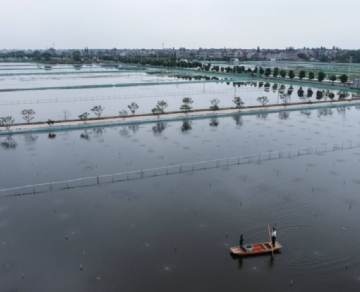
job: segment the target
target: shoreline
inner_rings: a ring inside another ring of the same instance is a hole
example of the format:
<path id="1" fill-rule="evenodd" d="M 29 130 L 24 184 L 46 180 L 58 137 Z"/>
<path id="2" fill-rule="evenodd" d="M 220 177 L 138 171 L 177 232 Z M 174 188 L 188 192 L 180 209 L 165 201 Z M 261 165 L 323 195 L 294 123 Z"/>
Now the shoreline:
<path id="1" fill-rule="evenodd" d="M 60 121 L 56 121 L 54 126 L 49 127 L 46 122 L 42 122 L 34 124 L 21 124 L 13 125 L 11 129 L 7 131 L 3 128 L 0 128 L 0 136 L 29 133 L 44 132 L 50 132 L 69 130 L 117 126 L 124 126 L 134 124 L 166 122 L 184 120 L 199 119 L 212 118 L 237 115 L 249 115 L 273 113 L 287 111 L 293 111 L 310 110 L 326 108 L 335 108 L 343 106 L 360 106 L 360 99 L 355 100 L 339 101 L 329 101 L 318 103 L 308 103 L 290 104 L 285 107 L 284 105 L 276 105 L 262 106 L 246 107 L 239 109 L 234 108 L 224 109 L 220 109 L 216 111 L 204 110 L 191 111 L 186 114 L 183 112 L 173 112 L 156 115 L 151 114 L 128 116 L 125 119 L 121 117 L 112 117 L 96 119 L 89 119 L 85 124 L 82 120 Z"/>

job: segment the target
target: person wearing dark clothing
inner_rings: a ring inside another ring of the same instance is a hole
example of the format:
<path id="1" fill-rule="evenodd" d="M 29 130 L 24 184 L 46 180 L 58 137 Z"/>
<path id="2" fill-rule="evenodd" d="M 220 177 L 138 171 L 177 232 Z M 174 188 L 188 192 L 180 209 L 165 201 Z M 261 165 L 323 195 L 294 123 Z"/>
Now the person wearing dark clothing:
<path id="1" fill-rule="evenodd" d="M 239 242 L 240 248 L 243 252 L 244 250 L 243 246 L 244 242 L 243 234 L 240 234 L 240 238 Z"/>
<path id="2" fill-rule="evenodd" d="M 273 247 L 275 247 L 276 239 L 276 230 L 277 229 L 273 228 L 272 237 L 271 235 L 272 243 Z"/>

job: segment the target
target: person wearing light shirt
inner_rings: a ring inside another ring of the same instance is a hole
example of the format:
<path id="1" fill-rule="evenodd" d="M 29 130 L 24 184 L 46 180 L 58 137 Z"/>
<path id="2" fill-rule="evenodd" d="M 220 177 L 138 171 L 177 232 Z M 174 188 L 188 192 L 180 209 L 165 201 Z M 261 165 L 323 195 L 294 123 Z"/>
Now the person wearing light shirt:
<path id="1" fill-rule="evenodd" d="M 273 247 L 275 247 L 276 239 L 276 230 L 277 229 L 273 228 L 271 239 L 272 239 L 272 243 Z"/>

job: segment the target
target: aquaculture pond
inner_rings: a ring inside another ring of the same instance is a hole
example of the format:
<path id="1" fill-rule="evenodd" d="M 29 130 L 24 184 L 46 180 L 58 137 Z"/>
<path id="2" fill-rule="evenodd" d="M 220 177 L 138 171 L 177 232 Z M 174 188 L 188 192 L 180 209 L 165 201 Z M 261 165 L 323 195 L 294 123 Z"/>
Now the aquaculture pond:
<path id="1" fill-rule="evenodd" d="M 1 67 L 5 70 L 0 71 L 0 116 L 11 116 L 15 118 L 15 123 L 24 122 L 20 113 L 23 109 L 32 109 L 36 112 L 33 122 L 52 120 L 63 120 L 65 110 L 69 119 L 77 119 L 83 112 L 89 112 L 94 117 L 96 116 L 89 110 L 95 106 L 100 105 L 106 109 L 102 112 L 102 117 L 117 116 L 121 110 L 128 110 L 128 105 L 133 102 L 137 103 L 139 107 L 135 114 L 149 114 L 159 100 L 163 100 L 169 104 L 165 111 L 179 111 L 184 97 L 190 97 L 193 101 L 192 108 L 196 110 L 201 109 L 208 109 L 211 105 L 210 100 L 219 99 L 219 108 L 225 108 L 234 107 L 233 99 L 237 96 L 241 97 L 245 106 L 251 106 L 262 105 L 257 99 L 265 96 L 268 100 L 267 105 L 276 104 L 282 104 L 285 96 L 288 103 L 314 102 L 336 100 L 348 100 L 360 98 L 359 92 L 354 90 L 346 92 L 323 86 L 300 86 L 287 83 L 259 81 L 251 81 L 235 76 L 215 76 L 210 74 L 191 72 L 180 73 L 176 72 L 144 70 L 134 71 L 119 70 L 112 68 L 107 69 L 97 66 L 87 66 L 79 71 L 70 66 L 54 66 L 52 70 L 45 72 L 43 68 L 35 69 L 42 73 L 29 73 L 27 68 L 38 68 L 34 66 L 20 67 L 14 65 L 14 67 Z M 10 69 L 22 71 L 9 75 Z M 8 73 L 2 75 L 3 71 Z"/>
<path id="2" fill-rule="evenodd" d="M 360 238 L 358 225 L 360 214 L 359 190 L 360 186 L 360 107 L 351 106 L 332 109 L 325 108 L 308 111 L 283 111 L 276 113 L 195 119 L 82 130 L 7 136 L 0 136 L 0 157 L 2 164 L 0 179 L 1 189 L 85 177 L 206 161 L 288 149 L 308 148 L 315 145 L 324 150 L 302 155 L 293 155 L 271 160 L 267 159 L 234 165 L 207 168 L 195 171 L 187 170 L 173 174 L 110 182 L 75 188 L 54 189 L 23 195 L 14 191 L 0 191 L 0 256 L 1 290 L 6 291 L 186 291 L 288 291 L 316 291 L 323 289 L 330 291 L 356 291 L 360 286 L 360 259 L 355 255 Z M 245 243 L 255 243 L 269 240 L 267 225 L 276 226 L 278 231 L 277 239 L 284 248 L 272 259 L 271 254 L 241 258 L 231 255 L 229 247 L 238 245 L 239 234 L 244 233 Z"/>

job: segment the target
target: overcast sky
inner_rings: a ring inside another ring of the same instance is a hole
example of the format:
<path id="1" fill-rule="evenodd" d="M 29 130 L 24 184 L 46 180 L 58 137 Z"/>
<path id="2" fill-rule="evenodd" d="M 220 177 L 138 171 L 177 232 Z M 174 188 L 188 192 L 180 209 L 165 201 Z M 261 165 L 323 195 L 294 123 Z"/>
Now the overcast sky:
<path id="1" fill-rule="evenodd" d="M 337 46 L 350 49 L 360 49 L 360 0 L 209 0 L 43 0 L 0 0 L 0 49 L 43 49 L 51 47 L 54 42 L 56 49 L 73 48 L 162 48 L 162 42 L 165 47 L 208 48 L 212 47 L 243 48 L 269 48 L 302 47 Z"/>

